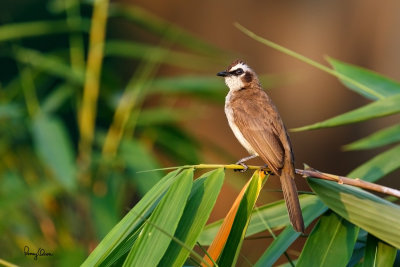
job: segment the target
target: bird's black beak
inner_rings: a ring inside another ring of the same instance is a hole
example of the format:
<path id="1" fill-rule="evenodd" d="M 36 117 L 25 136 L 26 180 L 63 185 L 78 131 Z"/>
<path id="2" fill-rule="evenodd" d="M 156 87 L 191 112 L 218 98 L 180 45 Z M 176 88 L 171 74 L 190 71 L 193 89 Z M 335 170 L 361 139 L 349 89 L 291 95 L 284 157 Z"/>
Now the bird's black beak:
<path id="1" fill-rule="evenodd" d="M 218 71 L 217 76 L 226 77 L 229 75 L 229 72 L 225 71 L 221 71 L 223 72 L 219 72 Z"/>

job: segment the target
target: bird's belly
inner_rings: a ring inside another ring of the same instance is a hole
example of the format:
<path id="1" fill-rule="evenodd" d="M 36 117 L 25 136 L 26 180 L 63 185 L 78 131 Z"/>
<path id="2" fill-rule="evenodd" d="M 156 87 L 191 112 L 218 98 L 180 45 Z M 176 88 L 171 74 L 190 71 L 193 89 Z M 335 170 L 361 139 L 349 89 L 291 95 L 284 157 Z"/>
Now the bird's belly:
<path id="1" fill-rule="evenodd" d="M 258 155 L 254 150 L 252 147 L 244 137 L 234 121 L 233 113 L 232 109 L 228 106 L 226 106 L 225 109 L 226 117 L 227 115 L 228 122 L 235 136 L 243 147 L 252 155 Z"/>

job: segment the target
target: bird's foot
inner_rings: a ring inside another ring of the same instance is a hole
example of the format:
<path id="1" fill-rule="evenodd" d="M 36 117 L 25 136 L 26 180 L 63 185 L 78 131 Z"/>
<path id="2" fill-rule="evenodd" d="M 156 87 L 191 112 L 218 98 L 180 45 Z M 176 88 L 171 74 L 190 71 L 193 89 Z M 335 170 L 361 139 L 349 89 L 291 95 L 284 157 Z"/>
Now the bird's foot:
<path id="1" fill-rule="evenodd" d="M 238 162 L 234 164 L 239 165 L 240 165 L 244 168 L 242 169 L 234 169 L 235 173 L 236 172 L 238 171 L 243 173 L 247 171 L 248 170 L 248 166 L 243 162 L 239 161 Z"/>
<path id="2" fill-rule="evenodd" d="M 274 174 L 269 168 L 267 164 L 266 163 L 262 169 L 261 167 L 262 172 L 263 170 L 266 175 L 268 174 L 269 175 L 274 175 Z"/>

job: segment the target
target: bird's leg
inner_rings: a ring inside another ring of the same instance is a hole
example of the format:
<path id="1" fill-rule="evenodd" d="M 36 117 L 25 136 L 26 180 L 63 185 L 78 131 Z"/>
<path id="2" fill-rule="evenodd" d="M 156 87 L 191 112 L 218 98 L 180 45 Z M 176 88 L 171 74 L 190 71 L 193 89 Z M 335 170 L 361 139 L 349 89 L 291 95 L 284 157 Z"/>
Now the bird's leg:
<path id="1" fill-rule="evenodd" d="M 239 161 L 234 164 L 243 166 L 243 169 L 234 169 L 234 171 L 245 172 L 247 171 L 248 167 L 244 162 L 245 162 L 258 156 L 256 155 L 250 155 L 250 156 L 240 159 Z"/>

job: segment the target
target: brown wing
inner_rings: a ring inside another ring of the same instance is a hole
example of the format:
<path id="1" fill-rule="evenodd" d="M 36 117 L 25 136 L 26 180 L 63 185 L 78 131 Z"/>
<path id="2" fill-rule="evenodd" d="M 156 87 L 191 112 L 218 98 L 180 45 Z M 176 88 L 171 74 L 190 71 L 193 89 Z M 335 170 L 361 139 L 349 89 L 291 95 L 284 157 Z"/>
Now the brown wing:
<path id="1" fill-rule="evenodd" d="M 261 157 L 272 171 L 280 176 L 280 170 L 284 167 L 285 150 L 280 137 L 280 133 L 284 130 L 282 122 L 275 107 L 271 105 L 266 93 L 260 90 L 256 101 L 250 101 L 245 98 L 240 101 L 240 105 L 234 105 L 236 106 L 233 110 L 233 116 L 236 124 L 240 130 L 243 136 L 252 147 L 255 152 Z"/>

